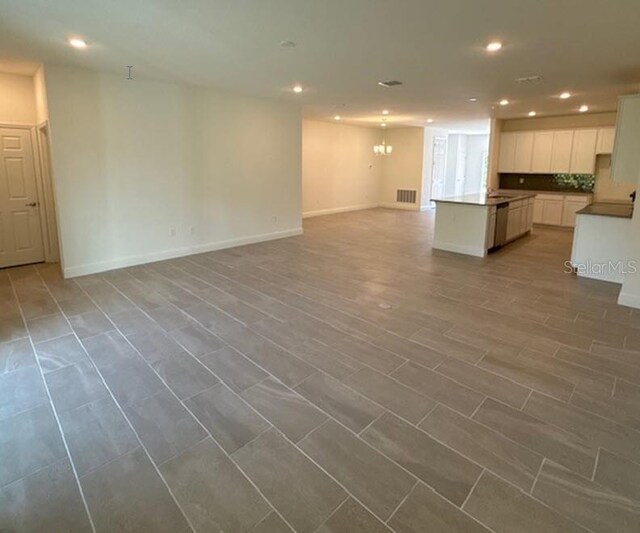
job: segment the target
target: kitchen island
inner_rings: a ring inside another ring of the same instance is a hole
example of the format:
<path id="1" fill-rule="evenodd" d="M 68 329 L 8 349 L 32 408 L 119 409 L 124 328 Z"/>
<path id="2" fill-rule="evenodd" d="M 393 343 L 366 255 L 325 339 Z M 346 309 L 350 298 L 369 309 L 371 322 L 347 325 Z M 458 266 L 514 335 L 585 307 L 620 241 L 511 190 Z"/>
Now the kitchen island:
<path id="1" fill-rule="evenodd" d="M 485 257 L 489 251 L 500 247 L 528 233 L 532 226 L 535 193 L 522 192 L 513 194 L 493 193 L 480 193 L 435 199 L 436 207 L 436 217 L 433 248 L 479 257 Z"/>

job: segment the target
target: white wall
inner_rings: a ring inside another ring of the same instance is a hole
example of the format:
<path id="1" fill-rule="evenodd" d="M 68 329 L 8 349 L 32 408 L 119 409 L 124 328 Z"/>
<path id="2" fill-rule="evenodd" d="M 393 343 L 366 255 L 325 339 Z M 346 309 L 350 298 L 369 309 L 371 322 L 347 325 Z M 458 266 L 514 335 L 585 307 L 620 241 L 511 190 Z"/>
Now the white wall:
<path id="1" fill-rule="evenodd" d="M 36 124 L 41 124 L 48 120 L 48 113 L 46 95 L 46 86 L 44 76 L 44 68 L 40 66 L 33 77 L 33 81 L 35 104 L 35 114 Z"/>
<path id="2" fill-rule="evenodd" d="M 471 194 L 480 192 L 482 188 L 483 158 L 484 153 L 488 153 L 489 143 L 489 135 L 467 135 L 467 147 L 465 173 L 465 185 L 464 190 L 465 194 Z"/>
<path id="3" fill-rule="evenodd" d="M 0 73 L 0 122 L 15 124 L 32 125 L 36 123 L 36 104 L 33 78 L 28 76 Z"/>
<path id="4" fill-rule="evenodd" d="M 60 229 L 63 269 L 67 277 L 238 244 L 301 233 L 301 117 L 297 106 L 264 99 L 257 99 L 183 85 L 138 80 L 128 81 L 119 76 L 71 68 L 46 66 L 47 95 L 51 132 L 53 173 Z"/>
<path id="5" fill-rule="evenodd" d="M 414 127 L 390 128 L 386 133 L 386 142 L 393 146 L 393 153 L 383 159 L 383 174 L 380 201 L 381 206 L 408 209 L 420 209 L 422 193 L 424 150 L 424 128 Z M 404 204 L 396 202 L 396 189 L 415 189 L 417 193 L 416 204 Z"/>
<path id="6" fill-rule="evenodd" d="M 373 146 L 381 141 L 379 129 L 341 124 L 304 120 L 302 132 L 302 170 L 303 216 L 313 216 L 374 207 L 378 206 L 382 174 L 382 158 L 374 155 Z"/>
<path id="7" fill-rule="evenodd" d="M 611 155 L 602 155 L 596 156 L 596 168 L 595 172 L 596 178 L 594 189 L 594 202 L 630 202 L 630 195 L 636 188 L 635 184 L 622 183 L 612 180 L 610 177 Z"/>

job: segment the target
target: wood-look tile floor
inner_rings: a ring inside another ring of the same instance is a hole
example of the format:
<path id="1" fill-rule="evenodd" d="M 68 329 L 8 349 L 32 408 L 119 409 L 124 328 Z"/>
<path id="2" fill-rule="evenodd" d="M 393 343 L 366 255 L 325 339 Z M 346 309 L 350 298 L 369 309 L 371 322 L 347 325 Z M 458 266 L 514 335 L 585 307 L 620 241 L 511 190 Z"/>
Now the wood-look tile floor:
<path id="1" fill-rule="evenodd" d="M 565 274 L 572 233 L 536 228 L 532 235 L 483 260 L 432 251 L 433 213 L 372 210 L 306 220 L 305 235 L 63 281 L 55 264 L 0 270 L 0 530 L 15 532 L 133 531 L 137 532 L 282 531 L 327 532 L 640 531 L 640 312 L 616 305 L 618 287 Z"/>

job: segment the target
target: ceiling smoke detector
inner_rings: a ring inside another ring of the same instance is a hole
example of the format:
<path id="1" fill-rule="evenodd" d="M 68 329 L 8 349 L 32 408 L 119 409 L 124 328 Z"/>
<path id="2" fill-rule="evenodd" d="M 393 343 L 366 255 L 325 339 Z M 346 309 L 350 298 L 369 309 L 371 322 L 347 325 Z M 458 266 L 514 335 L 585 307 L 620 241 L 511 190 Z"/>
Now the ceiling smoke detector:
<path id="1" fill-rule="evenodd" d="M 389 80 L 387 81 L 380 81 L 379 80 L 378 85 L 386 88 L 389 88 L 402 85 L 403 84 L 401 81 L 393 80 Z"/>
<path id="2" fill-rule="evenodd" d="M 289 40 L 283 40 L 279 43 L 282 48 L 294 48 L 296 45 L 297 44 L 293 41 Z"/>

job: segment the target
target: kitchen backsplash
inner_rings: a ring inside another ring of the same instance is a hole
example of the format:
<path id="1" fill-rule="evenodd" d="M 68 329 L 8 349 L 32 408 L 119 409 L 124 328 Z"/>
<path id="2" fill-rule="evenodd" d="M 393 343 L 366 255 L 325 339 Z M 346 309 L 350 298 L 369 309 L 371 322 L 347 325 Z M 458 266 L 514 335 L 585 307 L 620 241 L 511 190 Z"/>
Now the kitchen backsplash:
<path id="1" fill-rule="evenodd" d="M 542 191 L 575 192 L 576 189 L 569 187 L 563 187 L 558 185 L 555 181 L 553 175 L 549 174 L 528 174 L 506 173 L 499 173 L 499 183 L 500 189 L 514 189 Z"/>

